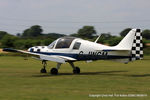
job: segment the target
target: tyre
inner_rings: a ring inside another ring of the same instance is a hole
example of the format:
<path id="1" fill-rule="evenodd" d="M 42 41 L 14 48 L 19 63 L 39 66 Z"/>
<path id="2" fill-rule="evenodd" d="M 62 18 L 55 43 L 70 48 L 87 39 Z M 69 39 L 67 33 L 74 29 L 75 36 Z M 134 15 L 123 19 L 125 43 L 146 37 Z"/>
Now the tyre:
<path id="1" fill-rule="evenodd" d="M 57 75 L 58 74 L 58 70 L 56 68 L 52 68 L 50 71 L 51 74 L 53 75 Z"/>
<path id="2" fill-rule="evenodd" d="M 46 69 L 43 68 L 39 71 L 42 73 L 47 73 Z"/>
<path id="3" fill-rule="evenodd" d="M 79 74 L 80 72 L 80 68 L 79 67 L 75 67 L 75 69 L 73 71 L 74 74 Z"/>

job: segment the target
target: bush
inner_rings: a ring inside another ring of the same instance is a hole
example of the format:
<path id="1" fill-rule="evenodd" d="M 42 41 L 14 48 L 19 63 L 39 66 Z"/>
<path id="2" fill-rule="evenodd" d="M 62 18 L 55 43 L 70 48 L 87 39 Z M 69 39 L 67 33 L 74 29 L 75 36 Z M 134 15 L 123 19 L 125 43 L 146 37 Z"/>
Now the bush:
<path id="1" fill-rule="evenodd" d="M 144 48 L 144 55 L 150 55 L 150 47 L 146 47 L 148 48 Z"/>
<path id="2" fill-rule="evenodd" d="M 18 38 L 14 36 L 10 35 L 6 35 L 2 38 L 1 42 L 1 46 L 4 48 L 11 48 L 15 46 L 14 43 Z"/>

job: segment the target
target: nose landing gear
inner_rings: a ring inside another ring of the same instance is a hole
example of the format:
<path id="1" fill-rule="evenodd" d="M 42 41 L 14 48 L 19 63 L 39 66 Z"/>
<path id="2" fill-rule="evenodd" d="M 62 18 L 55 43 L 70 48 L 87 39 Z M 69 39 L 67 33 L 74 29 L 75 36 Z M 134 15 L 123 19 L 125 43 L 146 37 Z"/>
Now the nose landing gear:
<path id="1" fill-rule="evenodd" d="M 45 60 L 42 61 L 43 67 L 40 71 L 42 73 L 47 73 L 46 68 L 47 64 Z"/>

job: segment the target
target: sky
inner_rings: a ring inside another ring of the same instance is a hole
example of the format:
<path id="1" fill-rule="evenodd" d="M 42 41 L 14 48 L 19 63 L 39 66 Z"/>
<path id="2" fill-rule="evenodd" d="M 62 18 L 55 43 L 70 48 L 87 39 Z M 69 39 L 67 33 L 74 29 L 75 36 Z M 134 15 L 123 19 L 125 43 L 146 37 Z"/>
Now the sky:
<path id="1" fill-rule="evenodd" d="M 118 35 L 120 31 L 121 31 L 126 28 L 141 28 L 142 30 L 146 29 L 150 29 L 150 0 L 0 0 L 0 31 L 5 31 L 11 34 L 14 34 L 21 33 L 26 29 L 32 26 L 33 25 L 38 25 L 42 26 L 43 32 L 44 33 L 55 33 L 68 34 L 77 33 L 78 29 L 79 29 L 86 25 L 94 26 L 98 34 L 110 32 L 113 35 Z"/>

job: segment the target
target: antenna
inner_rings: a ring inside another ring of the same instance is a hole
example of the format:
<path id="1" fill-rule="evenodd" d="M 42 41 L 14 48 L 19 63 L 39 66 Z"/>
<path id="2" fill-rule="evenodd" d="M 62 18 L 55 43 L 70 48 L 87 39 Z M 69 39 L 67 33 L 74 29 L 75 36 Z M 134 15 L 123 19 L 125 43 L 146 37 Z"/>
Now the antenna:
<path id="1" fill-rule="evenodd" d="M 97 42 L 101 36 L 101 33 L 95 41 L 96 44 Z"/>

